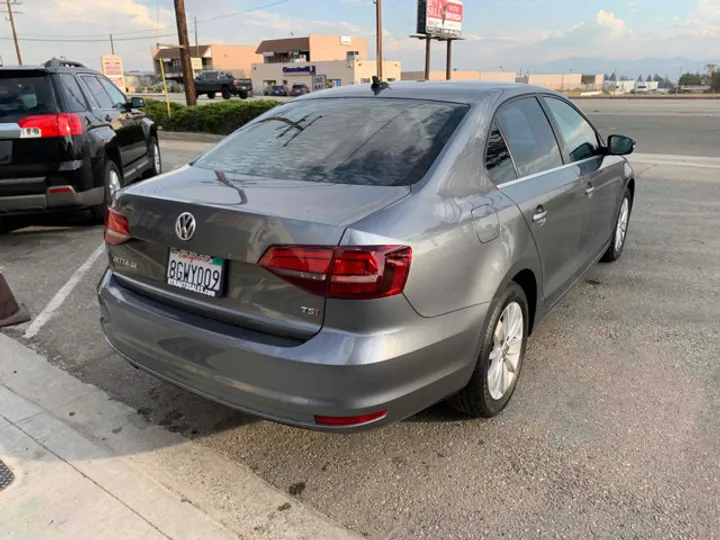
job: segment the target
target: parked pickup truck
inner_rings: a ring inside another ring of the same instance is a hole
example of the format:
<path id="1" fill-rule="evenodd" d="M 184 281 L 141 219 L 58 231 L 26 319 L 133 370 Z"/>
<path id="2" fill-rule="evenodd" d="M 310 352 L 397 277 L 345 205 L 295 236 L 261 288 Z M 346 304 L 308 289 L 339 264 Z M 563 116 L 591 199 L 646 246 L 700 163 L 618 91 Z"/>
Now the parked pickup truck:
<path id="1" fill-rule="evenodd" d="M 195 80 L 196 95 L 207 95 L 209 99 L 214 99 L 219 92 L 224 99 L 229 99 L 234 95 L 247 100 L 249 93 L 247 89 L 244 85 L 239 85 L 237 80 L 231 73 L 220 71 L 204 71 Z"/>

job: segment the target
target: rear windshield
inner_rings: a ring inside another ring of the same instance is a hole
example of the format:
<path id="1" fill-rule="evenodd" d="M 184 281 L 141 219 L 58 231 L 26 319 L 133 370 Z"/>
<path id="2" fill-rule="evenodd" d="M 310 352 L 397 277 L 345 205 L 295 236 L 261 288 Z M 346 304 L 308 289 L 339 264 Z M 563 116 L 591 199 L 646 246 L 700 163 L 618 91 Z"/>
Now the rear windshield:
<path id="1" fill-rule="evenodd" d="M 414 184 L 426 174 L 467 111 L 467 107 L 455 104 L 396 99 L 351 98 L 339 99 L 327 98 L 292 102 L 269 111 L 255 123 L 241 129 L 195 162 L 195 166 L 212 170 L 258 177 L 354 185 L 401 186 Z"/>
<path id="2" fill-rule="evenodd" d="M 27 116 L 52 113 L 58 112 L 51 84 L 48 78 L 37 73 L 0 73 L 0 123 L 15 122 Z"/>

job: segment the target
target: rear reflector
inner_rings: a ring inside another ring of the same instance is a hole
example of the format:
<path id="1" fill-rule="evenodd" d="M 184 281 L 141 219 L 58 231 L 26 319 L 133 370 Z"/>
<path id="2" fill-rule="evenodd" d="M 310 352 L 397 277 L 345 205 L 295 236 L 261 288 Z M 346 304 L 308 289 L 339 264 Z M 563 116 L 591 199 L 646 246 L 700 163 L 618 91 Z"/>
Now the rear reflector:
<path id="1" fill-rule="evenodd" d="M 26 117 L 18 121 L 21 132 L 20 138 L 45 138 L 78 135 L 83 133 L 83 124 L 80 116 L 73 113 L 63 113 L 61 114 L 54 114 L 31 116 Z"/>
<path id="2" fill-rule="evenodd" d="M 48 193 L 53 194 L 67 193 L 71 193 L 73 192 L 73 188 L 69 186 L 61 186 L 57 187 L 52 187 L 48 189 Z"/>
<path id="3" fill-rule="evenodd" d="M 385 246 L 337 247 L 270 246 L 260 260 L 258 264 L 289 282 L 311 293 L 335 299 L 373 299 L 397 295 L 403 292 L 409 273 L 412 256 L 411 248 L 404 246 L 383 245 Z"/>
<path id="4" fill-rule="evenodd" d="M 387 409 L 363 415 L 347 417 L 314 416 L 315 424 L 337 426 L 346 426 L 359 425 L 383 418 L 387 415 L 388 409 Z"/>
<path id="5" fill-rule="evenodd" d="M 104 239 L 106 244 L 114 246 L 122 244 L 126 242 L 130 239 L 129 228 L 129 224 L 127 218 L 121 213 L 113 209 L 108 207 L 106 211 Z"/>

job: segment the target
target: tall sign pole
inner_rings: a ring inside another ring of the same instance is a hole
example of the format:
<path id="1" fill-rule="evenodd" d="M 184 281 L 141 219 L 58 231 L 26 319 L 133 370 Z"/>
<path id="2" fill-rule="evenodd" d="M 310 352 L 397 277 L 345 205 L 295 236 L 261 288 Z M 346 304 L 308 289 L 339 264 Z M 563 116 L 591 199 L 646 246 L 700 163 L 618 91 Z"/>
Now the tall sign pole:
<path id="1" fill-rule="evenodd" d="M 196 97 L 194 83 L 194 78 L 192 66 L 190 49 L 184 0 L 174 0 L 176 18 L 181 61 L 186 98 L 186 102 L 188 106 L 196 105 Z"/>
<path id="2" fill-rule="evenodd" d="M 383 80 L 383 69 L 384 65 L 383 50 L 383 32 L 382 9 L 382 0 L 375 0 L 376 8 L 376 28 L 377 50 L 377 75 L 378 79 Z"/>

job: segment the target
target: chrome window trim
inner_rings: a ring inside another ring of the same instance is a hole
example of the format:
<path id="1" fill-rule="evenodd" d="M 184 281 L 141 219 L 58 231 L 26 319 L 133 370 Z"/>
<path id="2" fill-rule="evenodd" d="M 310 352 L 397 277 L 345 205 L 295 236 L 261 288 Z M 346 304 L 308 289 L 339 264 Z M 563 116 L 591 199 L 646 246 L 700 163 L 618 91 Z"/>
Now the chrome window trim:
<path id="1" fill-rule="evenodd" d="M 507 187 L 533 179 L 537 177 L 578 165 L 596 159 L 601 156 L 598 155 L 575 162 L 562 165 L 562 166 L 557 167 L 543 171 L 526 176 L 507 182 L 495 186 L 499 189 Z"/>

